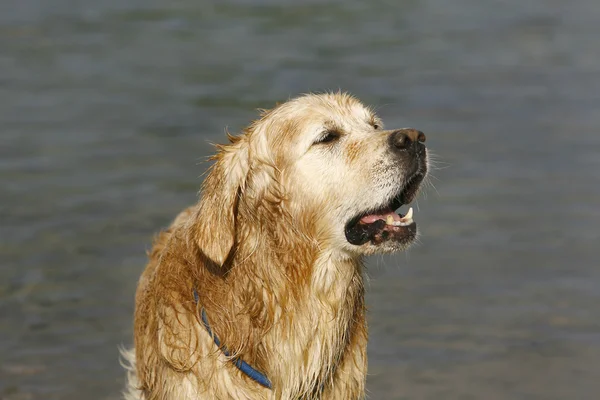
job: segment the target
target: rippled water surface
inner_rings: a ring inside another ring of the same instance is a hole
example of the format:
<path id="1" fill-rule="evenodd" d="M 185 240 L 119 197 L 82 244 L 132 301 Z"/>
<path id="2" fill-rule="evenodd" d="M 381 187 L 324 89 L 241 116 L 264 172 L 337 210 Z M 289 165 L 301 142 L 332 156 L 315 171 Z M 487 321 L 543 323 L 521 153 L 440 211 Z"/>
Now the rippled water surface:
<path id="1" fill-rule="evenodd" d="M 254 110 L 306 91 L 343 88 L 376 107 L 389 127 L 415 126 L 427 133 L 429 147 L 439 158 L 433 189 L 418 201 L 417 219 L 422 233 L 420 244 L 404 255 L 370 258 L 369 319 L 371 332 L 369 390 L 373 399 L 596 399 L 600 390 L 600 5 L 596 0 L 458 1 L 300 1 L 83 0 L 7 0 L 0 4 L 0 309 L 0 399 L 116 399 L 125 379 L 118 363 L 118 344 L 131 345 L 133 294 L 153 234 L 196 197 L 211 142 L 223 141 L 225 128 L 238 132 L 255 114 Z"/>

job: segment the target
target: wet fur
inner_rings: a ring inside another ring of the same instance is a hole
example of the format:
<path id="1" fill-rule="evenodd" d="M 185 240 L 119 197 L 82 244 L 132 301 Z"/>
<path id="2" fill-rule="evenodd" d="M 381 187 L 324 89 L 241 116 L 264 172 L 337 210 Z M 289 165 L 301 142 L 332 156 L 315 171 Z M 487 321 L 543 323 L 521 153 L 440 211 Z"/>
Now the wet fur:
<path id="1" fill-rule="evenodd" d="M 391 186 L 400 184 L 403 177 L 401 167 L 390 182 L 378 183 L 379 168 L 391 168 L 384 161 L 385 134 L 373 133 L 374 115 L 350 95 L 338 94 L 305 95 L 265 112 L 239 136 L 231 136 L 229 144 L 220 146 L 202 188 L 202 197 L 198 204 L 182 212 L 168 229 L 158 235 L 149 254 L 149 262 L 140 279 L 136 297 L 135 326 L 135 350 L 122 352 L 129 372 L 126 399 L 362 399 L 365 395 L 367 329 L 365 315 L 362 257 L 382 249 L 350 246 L 343 236 L 343 223 L 362 208 L 381 205 Z M 229 350 L 269 377 L 273 390 L 264 388 L 241 373 L 216 346 L 199 320 L 199 306 L 205 309 L 212 329 Z M 312 144 L 322 124 L 336 124 L 348 132 L 347 143 L 337 149 L 315 148 Z M 327 164 L 334 170 L 315 176 Z M 199 294 L 199 304 L 194 303 L 193 288 Z M 394 251 L 400 248 L 390 247 L 382 251 Z"/>

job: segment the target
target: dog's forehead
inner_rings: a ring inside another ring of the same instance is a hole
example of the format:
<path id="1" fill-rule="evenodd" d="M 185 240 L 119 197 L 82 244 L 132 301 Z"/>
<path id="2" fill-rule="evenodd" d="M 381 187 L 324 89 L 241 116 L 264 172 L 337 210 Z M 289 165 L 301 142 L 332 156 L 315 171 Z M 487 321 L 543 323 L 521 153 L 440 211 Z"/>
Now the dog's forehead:
<path id="1" fill-rule="evenodd" d="M 346 94 L 322 94 L 324 95 L 306 96 L 297 99 L 303 107 L 301 108 L 309 118 L 326 122 L 336 122 L 342 124 L 352 123 L 357 122 L 361 123 L 368 122 L 374 118 L 374 113 L 353 96 Z"/>

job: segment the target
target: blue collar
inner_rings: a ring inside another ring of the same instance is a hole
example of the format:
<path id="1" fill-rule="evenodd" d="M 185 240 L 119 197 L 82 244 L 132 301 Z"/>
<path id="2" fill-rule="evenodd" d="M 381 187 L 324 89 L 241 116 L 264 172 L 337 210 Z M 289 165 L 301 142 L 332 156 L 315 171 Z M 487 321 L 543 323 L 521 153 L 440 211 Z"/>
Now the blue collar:
<path id="1" fill-rule="evenodd" d="M 262 373 L 258 371 L 244 361 L 236 357 L 231 359 L 236 367 L 247 376 L 261 385 L 272 390 L 272 385 L 269 379 Z M 221 345 L 219 338 L 213 333 L 210 327 L 206 313 L 203 307 L 201 309 L 201 319 L 204 326 L 213 339 L 215 344 L 219 347 L 225 356 L 230 357 L 230 353 L 226 347 Z M 199 295 L 194 287 L 193 293 L 196 304 L 199 302 Z"/>

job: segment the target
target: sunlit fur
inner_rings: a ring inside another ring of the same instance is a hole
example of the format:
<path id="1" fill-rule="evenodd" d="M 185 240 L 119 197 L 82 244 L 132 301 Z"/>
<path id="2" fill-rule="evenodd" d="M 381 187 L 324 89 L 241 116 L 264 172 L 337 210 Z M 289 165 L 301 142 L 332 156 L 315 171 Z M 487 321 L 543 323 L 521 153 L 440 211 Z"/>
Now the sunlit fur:
<path id="1" fill-rule="evenodd" d="M 136 297 L 135 326 L 135 350 L 122 352 L 129 369 L 129 384 L 125 396 L 129 399 L 359 399 L 365 396 L 367 330 L 365 316 L 362 257 L 368 253 L 401 250 L 406 244 L 391 243 L 358 246 L 350 245 L 344 235 L 344 225 L 359 213 L 379 208 L 387 203 L 405 180 L 402 164 L 390 156 L 387 146 L 388 131 L 383 130 L 377 117 L 353 97 L 342 92 L 298 97 L 265 112 L 238 136 L 230 136 L 230 144 L 220 146 L 204 183 L 199 203 L 182 212 L 168 229 L 158 235 L 149 254 L 149 262 L 140 279 Z M 200 306 L 205 309 L 212 329 L 229 350 L 266 375 L 272 382 L 273 390 L 264 388 L 241 373 L 216 346 L 198 317 Z M 312 144 L 328 129 L 337 129 L 343 136 L 333 143 Z M 194 303 L 193 288 L 199 294 L 199 304 Z"/>

